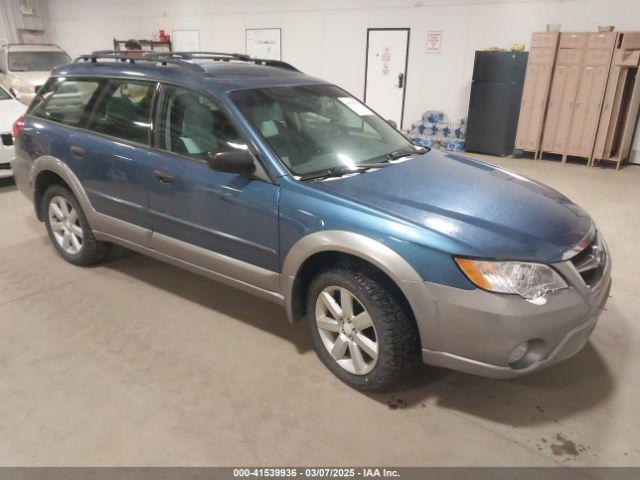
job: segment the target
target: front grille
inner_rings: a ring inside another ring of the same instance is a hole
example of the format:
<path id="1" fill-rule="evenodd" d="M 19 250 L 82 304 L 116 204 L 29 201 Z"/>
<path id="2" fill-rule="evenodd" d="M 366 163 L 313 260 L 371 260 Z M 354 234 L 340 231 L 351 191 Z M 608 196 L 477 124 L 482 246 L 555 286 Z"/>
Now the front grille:
<path id="1" fill-rule="evenodd" d="M 586 285 L 592 288 L 596 287 L 602 278 L 608 260 L 606 252 L 600 238 L 599 234 L 596 234 L 595 238 L 587 247 L 572 258 L 571 261 L 578 272 L 581 276 Z"/>
<path id="2" fill-rule="evenodd" d="M 0 137 L 3 145 L 7 146 L 11 146 L 13 145 L 13 141 L 12 134 L 10 133 L 2 133 L 1 135 L 0 133 Z"/>

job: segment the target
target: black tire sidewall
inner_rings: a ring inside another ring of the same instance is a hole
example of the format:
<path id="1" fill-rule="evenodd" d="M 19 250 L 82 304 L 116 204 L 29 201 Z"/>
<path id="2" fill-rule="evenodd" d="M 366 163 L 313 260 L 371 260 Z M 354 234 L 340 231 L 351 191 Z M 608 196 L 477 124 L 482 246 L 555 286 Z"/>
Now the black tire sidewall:
<path id="1" fill-rule="evenodd" d="M 307 298 L 307 319 L 315 348 L 319 357 L 326 367 L 346 384 L 358 390 L 365 391 L 385 391 L 392 387 L 397 382 L 404 372 L 400 371 L 405 368 L 398 368 L 399 364 L 409 368 L 405 358 L 398 358 L 397 349 L 392 348 L 392 338 L 396 332 L 390 331 L 394 325 L 382 318 L 392 312 L 394 317 L 402 317 L 399 322 L 408 324 L 412 321 L 405 310 L 385 288 L 384 284 L 374 277 L 361 272 L 348 269 L 331 269 L 320 274 L 311 282 Z M 365 375 L 355 375 L 342 368 L 333 358 L 325 346 L 316 325 L 315 316 L 315 306 L 318 295 L 327 287 L 335 286 L 346 288 L 355 295 L 369 313 L 375 328 L 378 345 L 378 360 L 373 370 Z M 411 349 L 418 339 L 409 339 L 407 347 Z M 377 289 L 379 293 L 372 295 L 371 289 Z"/>
<path id="2" fill-rule="evenodd" d="M 87 265 L 99 260 L 104 256 L 103 248 L 95 239 L 90 226 L 76 198 L 71 191 L 61 185 L 55 184 L 47 189 L 43 197 L 42 210 L 44 220 L 49 237 L 53 245 L 61 256 L 70 263 L 77 265 Z M 49 217 L 49 205 L 52 199 L 57 196 L 61 196 L 70 203 L 77 213 L 80 226 L 83 232 L 83 239 L 82 246 L 79 253 L 74 255 L 67 253 L 58 243 L 53 233 Z"/>

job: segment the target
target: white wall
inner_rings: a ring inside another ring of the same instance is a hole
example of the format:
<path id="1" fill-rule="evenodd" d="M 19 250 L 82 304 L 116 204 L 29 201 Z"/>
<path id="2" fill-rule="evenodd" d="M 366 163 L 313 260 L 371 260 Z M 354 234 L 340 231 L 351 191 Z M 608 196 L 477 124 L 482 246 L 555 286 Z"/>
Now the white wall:
<path id="1" fill-rule="evenodd" d="M 474 51 L 494 46 L 509 48 L 513 43 L 529 43 L 531 32 L 544 30 L 546 23 L 560 23 L 564 31 L 595 30 L 598 25 L 615 25 L 617 30 L 640 30 L 640 0 L 422 0 L 234 0 L 141 0 L 137 1 L 113 0 L 108 2 L 95 0 L 49 0 L 49 7 L 53 34 L 56 41 L 73 55 L 112 47 L 112 38 L 149 38 L 162 27 L 169 34 L 173 28 L 199 29 L 201 50 L 244 52 L 244 29 L 254 27 L 282 27 L 282 58 L 305 72 L 338 84 L 361 98 L 363 94 L 366 40 L 366 29 L 372 27 L 411 27 L 405 120 L 405 127 L 427 109 L 443 109 L 453 120 L 466 115 Z M 441 55 L 425 54 L 425 37 L 428 30 L 443 30 Z M 640 149 L 640 138 L 636 138 L 636 149 Z"/>

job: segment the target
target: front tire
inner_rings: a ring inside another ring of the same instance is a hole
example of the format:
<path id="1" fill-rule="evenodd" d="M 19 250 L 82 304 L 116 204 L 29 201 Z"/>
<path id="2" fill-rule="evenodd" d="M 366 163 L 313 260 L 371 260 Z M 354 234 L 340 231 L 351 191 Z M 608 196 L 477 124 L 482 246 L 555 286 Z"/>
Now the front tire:
<path id="1" fill-rule="evenodd" d="M 96 240 L 89 224 L 73 193 L 63 186 L 56 183 L 47 189 L 43 197 L 43 213 L 48 234 L 53 245 L 63 258 L 74 265 L 85 266 L 101 261 L 107 254 L 110 248 L 110 244 Z"/>
<path id="2" fill-rule="evenodd" d="M 419 351 L 419 335 L 411 314 L 398 297 L 387 285 L 384 278 L 376 272 L 344 267 L 334 267 L 317 275 L 310 285 L 307 301 L 307 317 L 314 345 L 321 360 L 340 380 L 357 390 L 371 392 L 382 392 L 391 389 L 415 365 Z"/>

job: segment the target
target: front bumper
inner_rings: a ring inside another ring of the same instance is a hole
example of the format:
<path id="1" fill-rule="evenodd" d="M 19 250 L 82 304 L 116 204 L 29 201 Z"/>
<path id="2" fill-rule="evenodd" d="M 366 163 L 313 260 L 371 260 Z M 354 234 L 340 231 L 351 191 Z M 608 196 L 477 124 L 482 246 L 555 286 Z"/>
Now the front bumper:
<path id="1" fill-rule="evenodd" d="M 566 359 L 577 353 L 587 342 L 607 301 L 611 285 L 611 260 L 607 250 L 607 259 L 600 281 L 592 287 L 588 287 L 570 261 L 554 264 L 571 286 L 550 296 L 546 305 L 534 305 L 515 295 L 498 295 L 481 290 L 463 290 L 436 284 L 425 284 L 424 292 L 430 299 L 431 307 L 426 314 L 416 316 L 422 340 L 422 356 L 424 363 L 493 378 L 507 378 L 519 376 Z M 509 356 L 515 347 L 527 341 L 531 350 L 521 362 L 509 365 Z"/>

